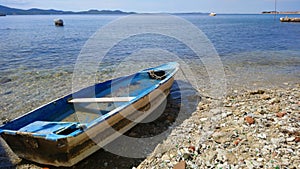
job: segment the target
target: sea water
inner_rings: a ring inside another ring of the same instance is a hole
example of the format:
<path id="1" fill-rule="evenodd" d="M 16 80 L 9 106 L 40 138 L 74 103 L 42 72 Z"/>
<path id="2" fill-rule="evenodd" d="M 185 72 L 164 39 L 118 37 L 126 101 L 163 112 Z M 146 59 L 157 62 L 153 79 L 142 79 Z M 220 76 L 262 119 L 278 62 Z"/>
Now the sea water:
<path id="1" fill-rule="evenodd" d="M 0 63 L 0 68 L 1 72 L 20 68 L 27 69 L 31 69 L 35 68 L 42 69 L 53 69 L 74 64 L 79 53 L 86 41 L 99 29 L 110 22 L 124 16 L 120 15 L 65 15 L 61 16 L 45 15 L 39 15 L 35 16 L 8 16 L 0 18 L 0 54 L 1 58 Z M 192 23 L 205 33 L 207 37 L 212 43 L 220 56 L 224 61 L 236 59 L 240 55 L 239 59 L 243 59 L 246 55 L 254 55 L 247 58 L 255 62 L 262 62 L 263 58 L 267 60 L 277 54 L 278 55 L 271 59 L 288 60 L 294 57 L 299 57 L 300 46 L 300 24 L 296 23 L 283 23 L 279 22 L 279 14 L 276 19 L 273 15 L 217 15 L 217 17 L 210 17 L 206 15 L 194 14 L 184 15 L 176 15 Z M 65 27 L 55 27 L 53 21 L 56 18 L 63 18 L 65 22 Z M 171 46 L 175 50 L 179 47 Z M 270 51 L 269 55 L 265 54 Z M 174 43 L 169 44 L 174 46 Z"/>

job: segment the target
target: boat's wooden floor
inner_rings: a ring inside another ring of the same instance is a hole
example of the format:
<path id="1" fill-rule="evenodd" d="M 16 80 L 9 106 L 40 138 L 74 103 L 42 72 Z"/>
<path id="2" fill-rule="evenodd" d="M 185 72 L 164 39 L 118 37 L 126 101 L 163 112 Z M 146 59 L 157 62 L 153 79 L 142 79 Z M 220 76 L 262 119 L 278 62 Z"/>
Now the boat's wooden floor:
<path id="1" fill-rule="evenodd" d="M 73 122 L 88 123 L 103 115 L 112 110 L 115 108 L 115 104 L 113 103 L 79 103 L 75 105 L 75 112 L 68 116 L 61 121 L 66 122 Z"/>
<path id="2" fill-rule="evenodd" d="M 97 118 L 101 116 L 102 115 L 98 115 L 93 113 L 84 112 L 76 111 L 78 112 L 74 113 L 62 120 L 64 122 L 73 122 L 88 123 Z"/>

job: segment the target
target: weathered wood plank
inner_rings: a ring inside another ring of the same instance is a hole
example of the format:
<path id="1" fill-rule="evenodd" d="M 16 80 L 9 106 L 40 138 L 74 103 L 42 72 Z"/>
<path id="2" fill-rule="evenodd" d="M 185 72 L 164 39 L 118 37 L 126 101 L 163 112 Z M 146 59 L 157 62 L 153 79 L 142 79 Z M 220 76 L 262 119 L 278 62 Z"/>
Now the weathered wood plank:
<path id="1" fill-rule="evenodd" d="M 77 98 L 67 101 L 70 103 L 94 103 L 101 102 L 99 103 L 104 102 L 126 102 L 130 101 L 136 97 L 106 97 L 104 98 Z"/>

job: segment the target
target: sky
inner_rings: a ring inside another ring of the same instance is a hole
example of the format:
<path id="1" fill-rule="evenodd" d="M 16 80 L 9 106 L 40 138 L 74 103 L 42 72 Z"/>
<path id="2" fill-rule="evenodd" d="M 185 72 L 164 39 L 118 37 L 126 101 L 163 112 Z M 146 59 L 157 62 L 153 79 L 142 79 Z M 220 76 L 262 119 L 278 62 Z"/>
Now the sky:
<path id="1" fill-rule="evenodd" d="M 0 5 L 9 6 L 9 7 L 25 9 L 35 8 L 46 9 L 68 10 L 73 11 L 83 11 L 91 9 L 96 9 L 101 10 L 105 9 L 112 10 L 120 10 L 130 12 L 198 12 L 205 12 L 228 13 L 260 13 L 263 11 L 270 11 L 275 9 L 275 1 L 277 1 L 277 11 L 300 11 L 300 0 L 0 0 Z"/>

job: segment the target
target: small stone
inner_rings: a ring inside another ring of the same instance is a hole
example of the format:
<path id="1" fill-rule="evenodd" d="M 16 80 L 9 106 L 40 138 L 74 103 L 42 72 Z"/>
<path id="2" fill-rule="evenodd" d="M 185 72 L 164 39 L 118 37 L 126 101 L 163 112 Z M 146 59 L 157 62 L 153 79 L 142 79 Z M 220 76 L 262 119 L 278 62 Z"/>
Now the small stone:
<path id="1" fill-rule="evenodd" d="M 248 116 L 246 118 L 245 116 L 245 121 L 250 125 L 255 123 L 254 119 L 252 117 Z"/>
<path id="2" fill-rule="evenodd" d="M 184 161 L 180 161 L 180 162 L 176 164 L 173 168 L 174 169 L 185 169 L 186 167 L 186 162 Z"/>
<path id="3" fill-rule="evenodd" d="M 281 158 L 282 163 L 281 164 L 285 166 L 288 166 L 290 164 L 289 159 L 283 158 Z"/>
<path id="4" fill-rule="evenodd" d="M 263 94 L 266 92 L 263 90 L 258 90 L 250 92 L 250 95 Z"/>
<path id="5" fill-rule="evenodd" d="M 226 113 L 228 117 L 229 116 L 233 115 L 233 114 L 231 111 Z"/>
<path id="6" fill-rule="evenodd" d="M 159 158 L 163 155 L 161 153 L 157 153 L 155 156 L 157 158 Z"/>
<path id="7" fill-rule="evenodd" d="M 296 137 L 295 140 L 295 142 L 298 142 L 296 143 L 300 142 L 300 137 Z"/>
<path id="8" fill-rule="evenodd" d="M 232 143 L 236 146 L 240 143 L 241 139 L 239 138 Z"/>
<path id="9" fill-rule="evenodd" d="M 184 153 L 183 157 L 185 161 L 186 160 L 187 160 L 191 158 L 191 154 L 187 153 Z"/>
<path id="10" fill-rule="evenodd" d="M 207 118 L 201 118 L 200 121 L 202 122 L 207 121 Z"/>
<path id="11" fill-rule="evenodd" d="M 247 168 L 250 169 L 254 168 L 253 163 L 248 160 L 245 160 Z"/>
<path id="12" fill-rule="evenodd" d="M 196 146 L 189 146 L 188 150 L 191 152 L 194 152 L 196 148 L 194 147 Z"/>
<path id="13" fill-rule="evenodd" d="M 290 137 L 286 139 L 287 142 L 291 142 L 295 140 L 295 137 Z"/>
<path id="14" fill-rule="evenodd" d="M 266 139 L 267 137 L 268 136 L 264 133 L 259 133 L 261 134 L 257 134 L 257 137 L 262 139 Z"/>
<path id="15" fill-rule="evenodd" d="M 271 138 L 270 142 L 271 140 L 271 144 L 272 143 L 277 145 L 282 143 L 285 142 L 285 139 L 282 137 L 278 138 Z"/>
<path id="16" fill-rule="evenodd" d="M 165 154 L 160 158 L 164 161 L 169 160 L 169 157 L 167 153 Z"/>
<path id="17" fill-rule="evenodd" d="M 278 112 L 280 113 L 276 113 L 276 116 L 280 118 L 284 117 L 287 113 L 285 112 Z"/>
<path id="18" fill-rule="evenodd" d="M 230 134 L 227 132 L 216 132 L 212 134 L 213 140 L 217 143 L 222 144 L 228 141 L 230 141 Z"/>
<path id="19" fill-rule="evenodd" d="M 268 95 L 266 94 L 263 94 L 263 96 L 262 94 L 260 98 L 264 100 L 268 100 L 272 98 Z"/>
<path id="20" fill-rule="evenodd" d="M 288 148 L 285 150 L 289 152 L 292 153 L 294 152 L 293 149 Z"/>
<path id="21" fill-rule="evenodd" d="M 258 158 L 257 161 L 259 162 L 261 162 L 265 159 L 261 158 Z"/>
<path id="22" fill-rule="evenodd" d="M 271 104 L 279 103 L 281 101 L 277 98 L 272 98 L 271 101 L 270 99 L 268 103 Z"/>
<path id="23" fill-rule="evenodd" d="M 272 154 L 272 158 L 275 158 L 278 154 L 279 153 L 273 152 Z"/>

